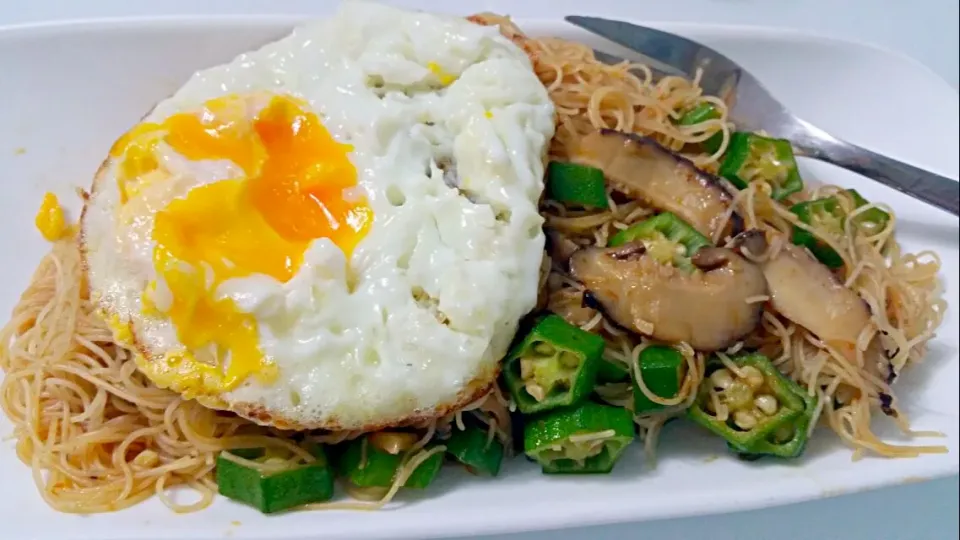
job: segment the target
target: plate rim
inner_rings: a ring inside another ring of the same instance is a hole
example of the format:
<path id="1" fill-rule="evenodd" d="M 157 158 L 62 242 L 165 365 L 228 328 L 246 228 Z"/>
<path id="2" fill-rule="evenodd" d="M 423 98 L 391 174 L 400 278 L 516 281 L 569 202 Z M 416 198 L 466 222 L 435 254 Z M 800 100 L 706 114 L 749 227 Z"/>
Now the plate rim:
<path id="1" fill-rule="evenodd" d="M 195 26 L 227 23 L 234 24 L 294 24 L 319 17 L 317 14 L 301 13 L 252 13 L 238 14 L 182 14 L 88 17 L 33 21 L 0 25 L 0 39 L 18 37 L 35 32 L 39 34 L 73 31 L 93 31 L 118 29 L 126 25 L 146 26 L 159 25 Z M 654 20 L 642 21 L 643 25 L 658 28 L 697 31 L 709 31 L 733 35 L 744 34 L 762 35 L 770 39 L 794 39 L 827 42 L 838 45 L 866 48 L 907 61 L 934 77 L 955 94 L 960 95 L 960 88 L 954 86 L 924 63 L 904 52 L 874 42 L 823 32 L 773 25 L 740 24 Z M 567 24 L 571 28 L 577 28 L 558 17 L 516 17 L 526 23 Z M 626 17 L 619 20 L 641 24 L 636 18 Z M 588 11 L 578 15 L 589 16 Z"/>
<path id="2" fill-rule="evenodd" d="M 78 33 L 106 31 L 126 31 L 137 28 L 174 29 L 189 27 L 204 27 L 244 26 L 271 27 L 282 24 L 291 26 L 317 16 L 305 15 L 186 15 L 111 17 L 34 22 L 0 26 L 0 47 L 5 46 L 8 39 L 54 36 L 66 33 Z M 477 534 L 495 534 L 499 533 L 554 530 L 563 528 L 721 514 L 744 510 L 756 510 L 866 491 L 888 488 L 912 480 L 904 478 L 889 478 L 838 492 L 814 494 L 778 494 L 776 501 L 761 501 L 745 506 L 736 501 L 719 501 L 707 508 L 699 505 L 693 510 L 678 508 L 671 512 L 660 512 L 656 516 L 638 517 L 617 506 L 616 510 L 598 511 L 598 507 L 591 505 L 591 512 L 579 512 L 550 521 L 540 518 L 527 523 L 487 521 Z M 644 24 L 674 31 L 705 32 L 745 39 L 760 39 L 780 41 L 817 42 L 839 47 L 865 48 L 910 63 L 930 75 L 930 85 L 935 80 L 958 96 L 960 92 L 927 66 L 903 53 L 865 42 L 800 30 L 770 26 L 675 22 L 665 21 L 644 21 Z M 395 538 L 430 538 L 442 536 L 441 527 L 411 523 Z M 960 473 L 960 462 L 953 462 L 950 467 L 941 468 L 923 476 L 923 481 L 954 476 Z M 561 19 L 517 17 L 520 23 L 550 25 L 565 24 Z M 268 538 L 264 536 L 240 534 L 244 538 Z M 374 534 L 367 534 L 364 538 L 374 538 Z M 189 536 L 198 539 L 211 537 Z"/>

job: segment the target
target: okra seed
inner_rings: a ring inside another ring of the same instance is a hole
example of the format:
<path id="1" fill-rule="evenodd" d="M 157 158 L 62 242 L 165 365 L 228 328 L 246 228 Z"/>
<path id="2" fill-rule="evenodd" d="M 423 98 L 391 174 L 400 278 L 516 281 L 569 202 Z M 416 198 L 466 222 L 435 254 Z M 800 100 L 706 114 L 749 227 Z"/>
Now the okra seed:
<path id="1" fill-rule="evenodd" d="M 734 383 L 733 378 L 727 369 L 719 369 L 711 374 L 710 379 L 715 389 L 725 389 Z"/>
<path id="2" fill-rule="evenodd" d="M 568 352 L 564 351 L 559 353 L 559 358 L 561 365 L 567 368 L 576 368 L 580 363 L 579 358 L 575 354 Z"/>
<path id="3" fill-rule="evenodd" d="M 522 379 L 528 379 L 532 377 L 534 370 L 534 366 L 532 360 L 524 358 L 520 360 L 520 373 Z"/>
<path id="4" fill-rule="evenodd" d="M 732 409 L 742 409 L 747 410 L 753 408 L 753 401 L 754 395 L 752 390 L 746 383 L 739 381 L 734 381 L 728 388 L 724 389 L 721 395 L 722 402 L 726 404 Z"/>
<path id="5" fill-rule="evenodd" d="M 713 399 L 707 399 L 704 405 L 707 411 L 711 414 L 716 415 L 717 413 L 716 407 Z"/>
<path id="6" fill-rule="evenodd" d="M 795 428 L 791 425 L 786 425 L 779 428 L 774 434 L 774 440 L 778 443 L 782 444 L 787 442 L 794 438 L 794 434 Z"/>
<path id="7" fill-rule="evenodd" d="M 531 381 L 525 384 L 525 390 L 538 402 L 542 401 L 545 397 L 545 392 L 543 388 L 539 385 Z"/>
<path id="8" fill-rule="evenodd" d="M 754 403 L 759 410 L 765 415 L 770 416 L 776 414 L 779 405 L 776 397 L 766 394 L 761 394 L 755 398 Z"/>
<path id="9" fill-rule="evenodd" d="M 751 429 L 757 425 L 757 419 L 755 415 L 747 411 L 739 410 L 734 412 L 733 417 L 734 423 L 739 427 L 745 430 Z"/>
<path id="10" fill-rule="evenodd" d="M 764 376 L 758 369 L 752 366 L 743 366 L 741 369 L 741 376 L 751 388 L 756 389 L 762 386 L 764 382 Z"/>
<path id="11" fill-rule="evenodd" d="M 406 432 L 395 432 L 384 431 L 374 433 L 369 436 L 369 441 L 375 448 L 393 455 L 397 455 L 408 450 L 413 447 L 419 439 L 418 435 Z"/>
<path id="12" fill-rule="evenodd" d="M 533 351 L 540 355 L 547 356 L 551 356 L 555 354 L 554 348 L 550 345 L 544 342 L 540 342 L 533 346 Z"/>

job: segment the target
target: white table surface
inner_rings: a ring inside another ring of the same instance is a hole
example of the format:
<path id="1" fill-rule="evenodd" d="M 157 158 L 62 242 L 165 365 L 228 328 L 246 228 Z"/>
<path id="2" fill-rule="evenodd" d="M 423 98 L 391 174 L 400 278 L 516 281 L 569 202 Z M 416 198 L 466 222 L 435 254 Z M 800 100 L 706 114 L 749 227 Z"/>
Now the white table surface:
<path id="1" fill-rule="evenodd" d="M 954 0 L 516 0 L 474 0 L 461 2 L 472 10 L 490 10 L 528 17 L 544 16 L 543 5 L 555 13 L 589 13 L 659 21 L 716 22 L 720 23 L 788 27 L 872 43 L 908 54 L 923 63 L 956 87 L 960 78 L 960 2 Z M 722 540 L 758 539 L 794 540 L 811 538 L 824 539 L 916 540 L 960 538 L 960 480 L 955 477 L 765 510 L 704 517 L 551 532 L 486 537 L 482 540 L 569 540 L 587 538 L 593 540 L 647 538 L 662 540 L 687 539 Z M 49 20 L 125 16 L 236 13 L 269 13 L 306 14 L 329 10 L 332 3 L 324 0 L 0 0 L 0 26 Z M 457 4 L 435 0 L 392 0 L 397 4 L 418 7 Z"/>

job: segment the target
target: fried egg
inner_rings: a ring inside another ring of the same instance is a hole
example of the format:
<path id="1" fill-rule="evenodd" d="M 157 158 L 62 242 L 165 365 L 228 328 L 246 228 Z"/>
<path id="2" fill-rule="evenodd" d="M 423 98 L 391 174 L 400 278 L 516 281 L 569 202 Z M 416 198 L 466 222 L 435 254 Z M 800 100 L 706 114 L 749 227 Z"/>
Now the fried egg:
<path id="1" fill-rule="evenodd" d="M 534 308 L 544 239 L 538 210 L 546 149 L 554 131 L 554 108 L 523 51 L 492 29 L 457 18 L 408 11 L 367 2 L 347 1 L 332 17 L 300 26 L 288 36 L 217 67 L 199 71 L 116 142 L 96 176 L 82 215 L 80 241 L 91 292 L 117 340 L 138 351 L 137 366 L 152 382 L 212 407 L 230 410 L 258 422 L 288 429 L 312 428 L 366 430 L 406 424 L 443 415 L 483 394 L 493 381 L 520 318 Z"/>

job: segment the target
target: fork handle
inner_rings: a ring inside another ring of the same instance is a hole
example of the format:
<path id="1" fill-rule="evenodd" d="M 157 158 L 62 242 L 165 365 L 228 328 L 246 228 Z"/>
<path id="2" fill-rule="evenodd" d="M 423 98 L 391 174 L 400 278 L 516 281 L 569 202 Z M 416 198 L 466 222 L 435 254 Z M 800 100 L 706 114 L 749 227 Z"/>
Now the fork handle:
<path id="1" fill-rule="evenodd" d="M 910 196 L 942 209 L 956 216 L 960 215 L 960 185 L 957 181 L 896 160 L 835 138 L 802 120 L 802 126 L 790 140 L 802 155 L 827 162 L 867 177 Z"/>

